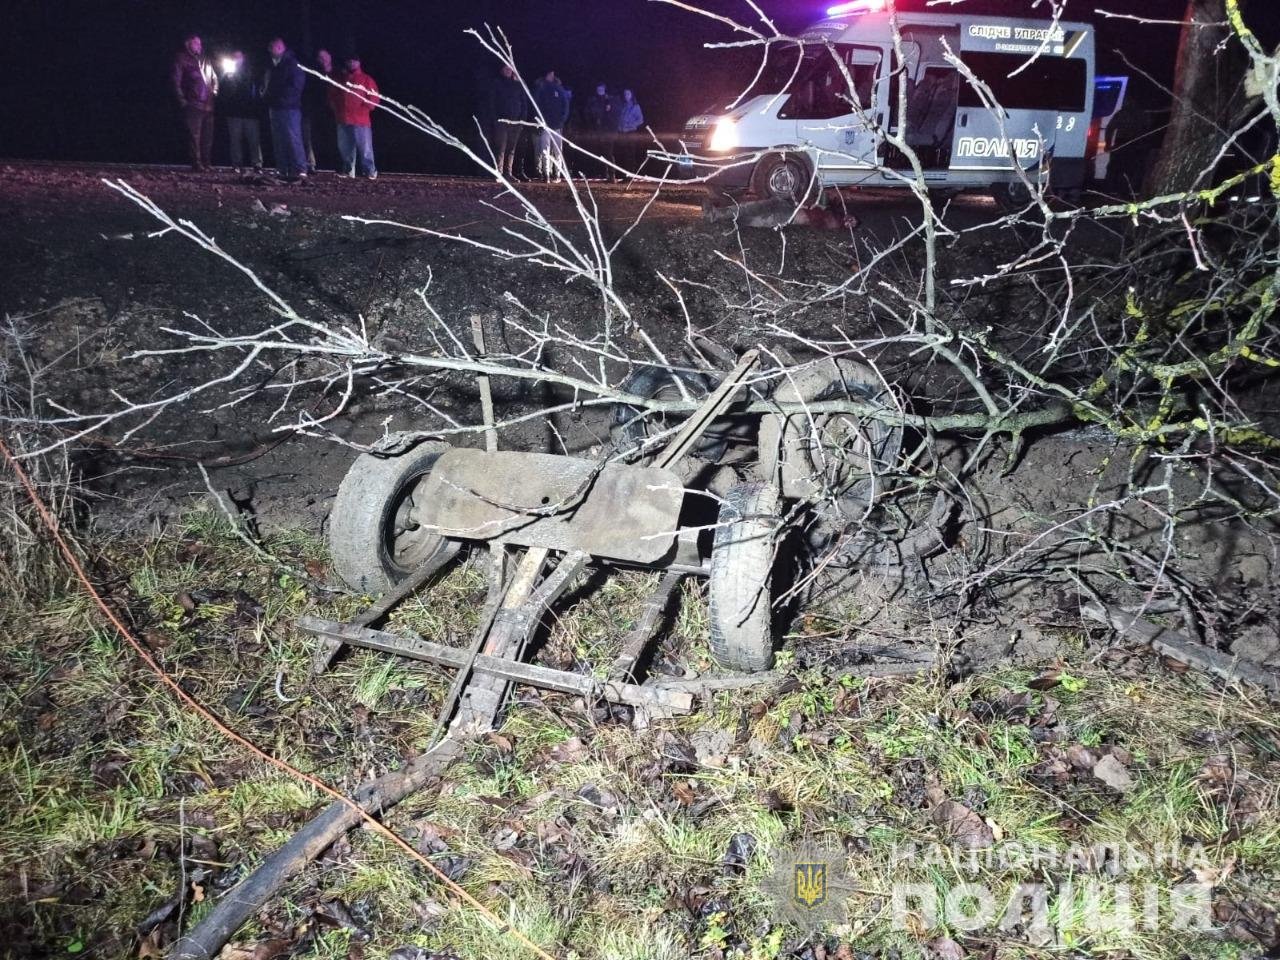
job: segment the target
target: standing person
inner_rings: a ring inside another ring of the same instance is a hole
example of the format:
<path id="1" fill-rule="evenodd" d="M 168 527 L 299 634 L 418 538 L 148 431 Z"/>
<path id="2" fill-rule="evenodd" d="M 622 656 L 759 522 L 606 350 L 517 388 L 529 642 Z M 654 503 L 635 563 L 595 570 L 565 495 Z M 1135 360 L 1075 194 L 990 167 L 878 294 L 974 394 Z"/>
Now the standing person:
<path id="1" fill-rule="evenodd" d="M 314 174 L 318 168 L 317 155 L 326 160 L 331 159 L 331 148 L 324 145 L 335 143 L 335 136 L 332 131 L 332 117 L 327 98 L 332 86 L 317 79 L 305 86 L 302 101 L 302 137 L 308 172 Z M 332 57 L 326 49 L 320 49 L 316 54 L 314 69 L 328 77 L 333 73 Z M 322 145 L 319 151 L 314 148 L 317 141 Z M 326 162 L 324 166 L 328 167 L 332 165 Z"/>
<path id="2" fill-rule="evenodd" d="M 262 109 L 260 86 L 247 65 L 242 51 L 235 51 L 230 58 L 219 88 L 218 112 L 225 117 L 229 140 L 230 163 L 237 173 L 241 173 L 251 166 L 254 171 L 260 173 L 263 165 L 261 146 L 260 120 Z"/>
<path id="3" fill-rule="evenodd" d="M 570 98 L 553 69 L 539 79 L 532 96 L 543 124 L 538 130 L 537 139 L 538 164 L 539 174 L 547 180 L 560 179 L 560 172 L 563 167 L 563 129 L 569 115 Z"/>
<path id="4" fill-rule="evenodd" d="M 595 91 L 586 101 L 583 112 L 584 126 L 590 137 L 589 148 L 598 154 L 604 161 L 603 170 L 605 177 L 611 181 L 615 178 L 615 147 L 618 129 L 617 106 L 615 99 L 608 94 L 607 86 L 603 82 L 597 84 Z"/>
<path id="5" fill-rule="evenodd" d="M 495 80 L 491 92 L 491 112 L 494 119 L 494 142 L 492 147 L 495 163 L 500 174 L 511 180 L 515 175 L 514 167 L 522 130 L 520 124 L 529 118 L 528 96 L 523 85 L 510 66 L 503 65 L 500 76 Z"/>
<path id="6" fill-rule="evenodd" d="M 361 174 L 372 180 L 377 178 L 371 134 L 371 114 L 380 99 L 376 82 L 362 70 L 359 57 L 353 53 L 345 60 L 345 68 L 335 79 L 346 86 L 359 89 L 342 89 L 330 87 L 329 102 L 337 124 L 337 135 L 341 166 L 338 172 L 340 176 L 355 177 L 358 159 Z"/>
<path id="7" fill-rule="evenodd" d="M 202 40 L 198 35 L 192 34 L 185 38 L 183 47 L 176 56 L 171 71 L 172 86 L 182 113 L 190 163 L 193 170 L 208 170 L 210 166 L 214 125 L 214 102 L 218 89 L 217 75 L 212 66 L 202 55 Z"/>
<path id="8" fill-rule="evenodd" d="M 306 161 L 301 132 L 301 102 L 306 79 L 295 57 L 281 38 L 275 38 L 267 45 L 272 65 L 267 69 L 264 81 L 263 98 L 267 108 L 276 165 L 281 177 L 293 183 L 306 179 Z"/>
<path id="9" fill-rule="evenodd" d="M 639 132 L 644 123 L 643 113 L 631 90 L 624 88 L 618 110 L 618 131 L 624 145 L 626 161 L 624 165 L 632 172 L 638 172 L 643 163 L 643 155 L 640 146 L 641 136 Z"/>

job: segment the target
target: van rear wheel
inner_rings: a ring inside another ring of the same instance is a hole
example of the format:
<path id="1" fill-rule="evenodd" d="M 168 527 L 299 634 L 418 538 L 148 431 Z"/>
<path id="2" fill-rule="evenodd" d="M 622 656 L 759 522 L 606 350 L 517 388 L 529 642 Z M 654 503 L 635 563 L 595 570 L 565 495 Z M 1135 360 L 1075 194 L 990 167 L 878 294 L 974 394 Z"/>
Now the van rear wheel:
<path id="1" fill-rule="evenodd" d="M 991 194 L 1001 208 L 1008 212 L 1013 212 L 1026 208 L 1031 201 L 1031 190 L 1020 180 L 991 184 Z"/>
<path id="2" fill-rule="evenodd" d="M 807 199 L 813 188 L 813 180 L 806 162 L 797 154 L 770 154 L 760 161 L 752 177 L 752 192 L 760 198 L 799 203 Z"/>

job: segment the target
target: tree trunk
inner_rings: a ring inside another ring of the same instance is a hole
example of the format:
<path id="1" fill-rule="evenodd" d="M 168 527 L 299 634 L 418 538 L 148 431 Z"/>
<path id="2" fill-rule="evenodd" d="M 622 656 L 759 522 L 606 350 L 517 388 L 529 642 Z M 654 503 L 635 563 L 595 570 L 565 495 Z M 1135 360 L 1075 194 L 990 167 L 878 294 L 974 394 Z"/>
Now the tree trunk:
<path id="1" fill-rule="evenodd" d="M 1248 59 L 1241 44 L 1232 38 L 1232 30 L 1226 22 L 1225 0 L 1188 0 L 1178 51 L 1170 123 L 1148 182 L 1148 192 L 1154 196 L 1191 190 L 1197 185 L 1230 134 L 1230 128 Z"/>

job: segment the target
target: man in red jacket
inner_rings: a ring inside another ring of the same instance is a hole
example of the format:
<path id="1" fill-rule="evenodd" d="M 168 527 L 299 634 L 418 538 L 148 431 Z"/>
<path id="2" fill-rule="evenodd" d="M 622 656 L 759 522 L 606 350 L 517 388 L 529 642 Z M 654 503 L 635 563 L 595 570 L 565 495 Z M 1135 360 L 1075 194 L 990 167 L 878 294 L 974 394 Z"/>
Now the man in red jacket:
<path id="1" fill-rule="evenodd" d="M 211 64 L 203 56 L 201 37 L 193 34 L 185 38 L 184 45 L 175 58 L 171 72 L 172 87 L 182 113 L 187 139 L 189 158 L 193 170 L 208 170 L 210 166 L 214 118 L 214 102 L 218 88 L 217 76 Z"/>
<path id="2" fill-rule="evenodd" d="M 372 180 L 377 178 L 372 141 L 370 116 L 380 99 L 376 82 L 362 70 L 359 58 L 353 54 L 346 59 L 345 68 L 335 79 L 348 89 L 330 88 L 329 102 L 336 119 L 338 145 L 341 161 L 339 176 L 355 177 L 358 158 L 361 173 Z"/>

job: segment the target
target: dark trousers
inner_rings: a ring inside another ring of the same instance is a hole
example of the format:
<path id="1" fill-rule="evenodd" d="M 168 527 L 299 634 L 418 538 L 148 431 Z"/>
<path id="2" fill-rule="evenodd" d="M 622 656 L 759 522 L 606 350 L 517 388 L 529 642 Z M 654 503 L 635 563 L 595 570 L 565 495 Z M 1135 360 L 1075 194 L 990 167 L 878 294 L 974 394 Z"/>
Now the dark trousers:
<path id="1" fill-rule="evenodd" d="M 283 177 L 290 178 L 296 177 L 306 172 L 306 162 L 302 139 L 300 109 L 273 109 L 269 109 L 269 117 L 274 157 L 277 170 Z"/>
<path id="2" fill-rule="evenodd" d="M 615 148 L 616 163 L 630 173 L 638 173 L 646 158 L 647 146 L 647 139 L 645 133 L 638 132 L 616 133 Z"/>
<path id="3" fill-rule="evenodd" d="M 303 111 L 301 121 L 304 154 L 309 172 L 314 172 L 318 169 L 334 169 L 336 165 L 334 154 L 334 145 L 337 141 L 334 118 L 327 109 L 317 111 Z"/>
<path id="4" fill-rule="evenodd" d="M 213 139 L 214 117 L 213 111 L 194 107 L 186 107 L 184 111 L 184 124 L 187 136 L 188 157 L 192 167 L 199 169 L 210 165 Z"/>
<path id="5" fill-rule="evenodd" d="M 250 166 L 260 170 L 262 166 L 260 123 L 258 119 L 232 116 L 227 119 L 231 165 L 237 169 Z"/>
<path id="6" fill-rule="evenodd" d="M 522 130 L 521 126 L 516 123 L 500 120 L 495 124 L 494 133 L 494 141 L 492 147 L 496 166 L 507 176 L 515 175 L 518 171 L 516 161 Z"/>

